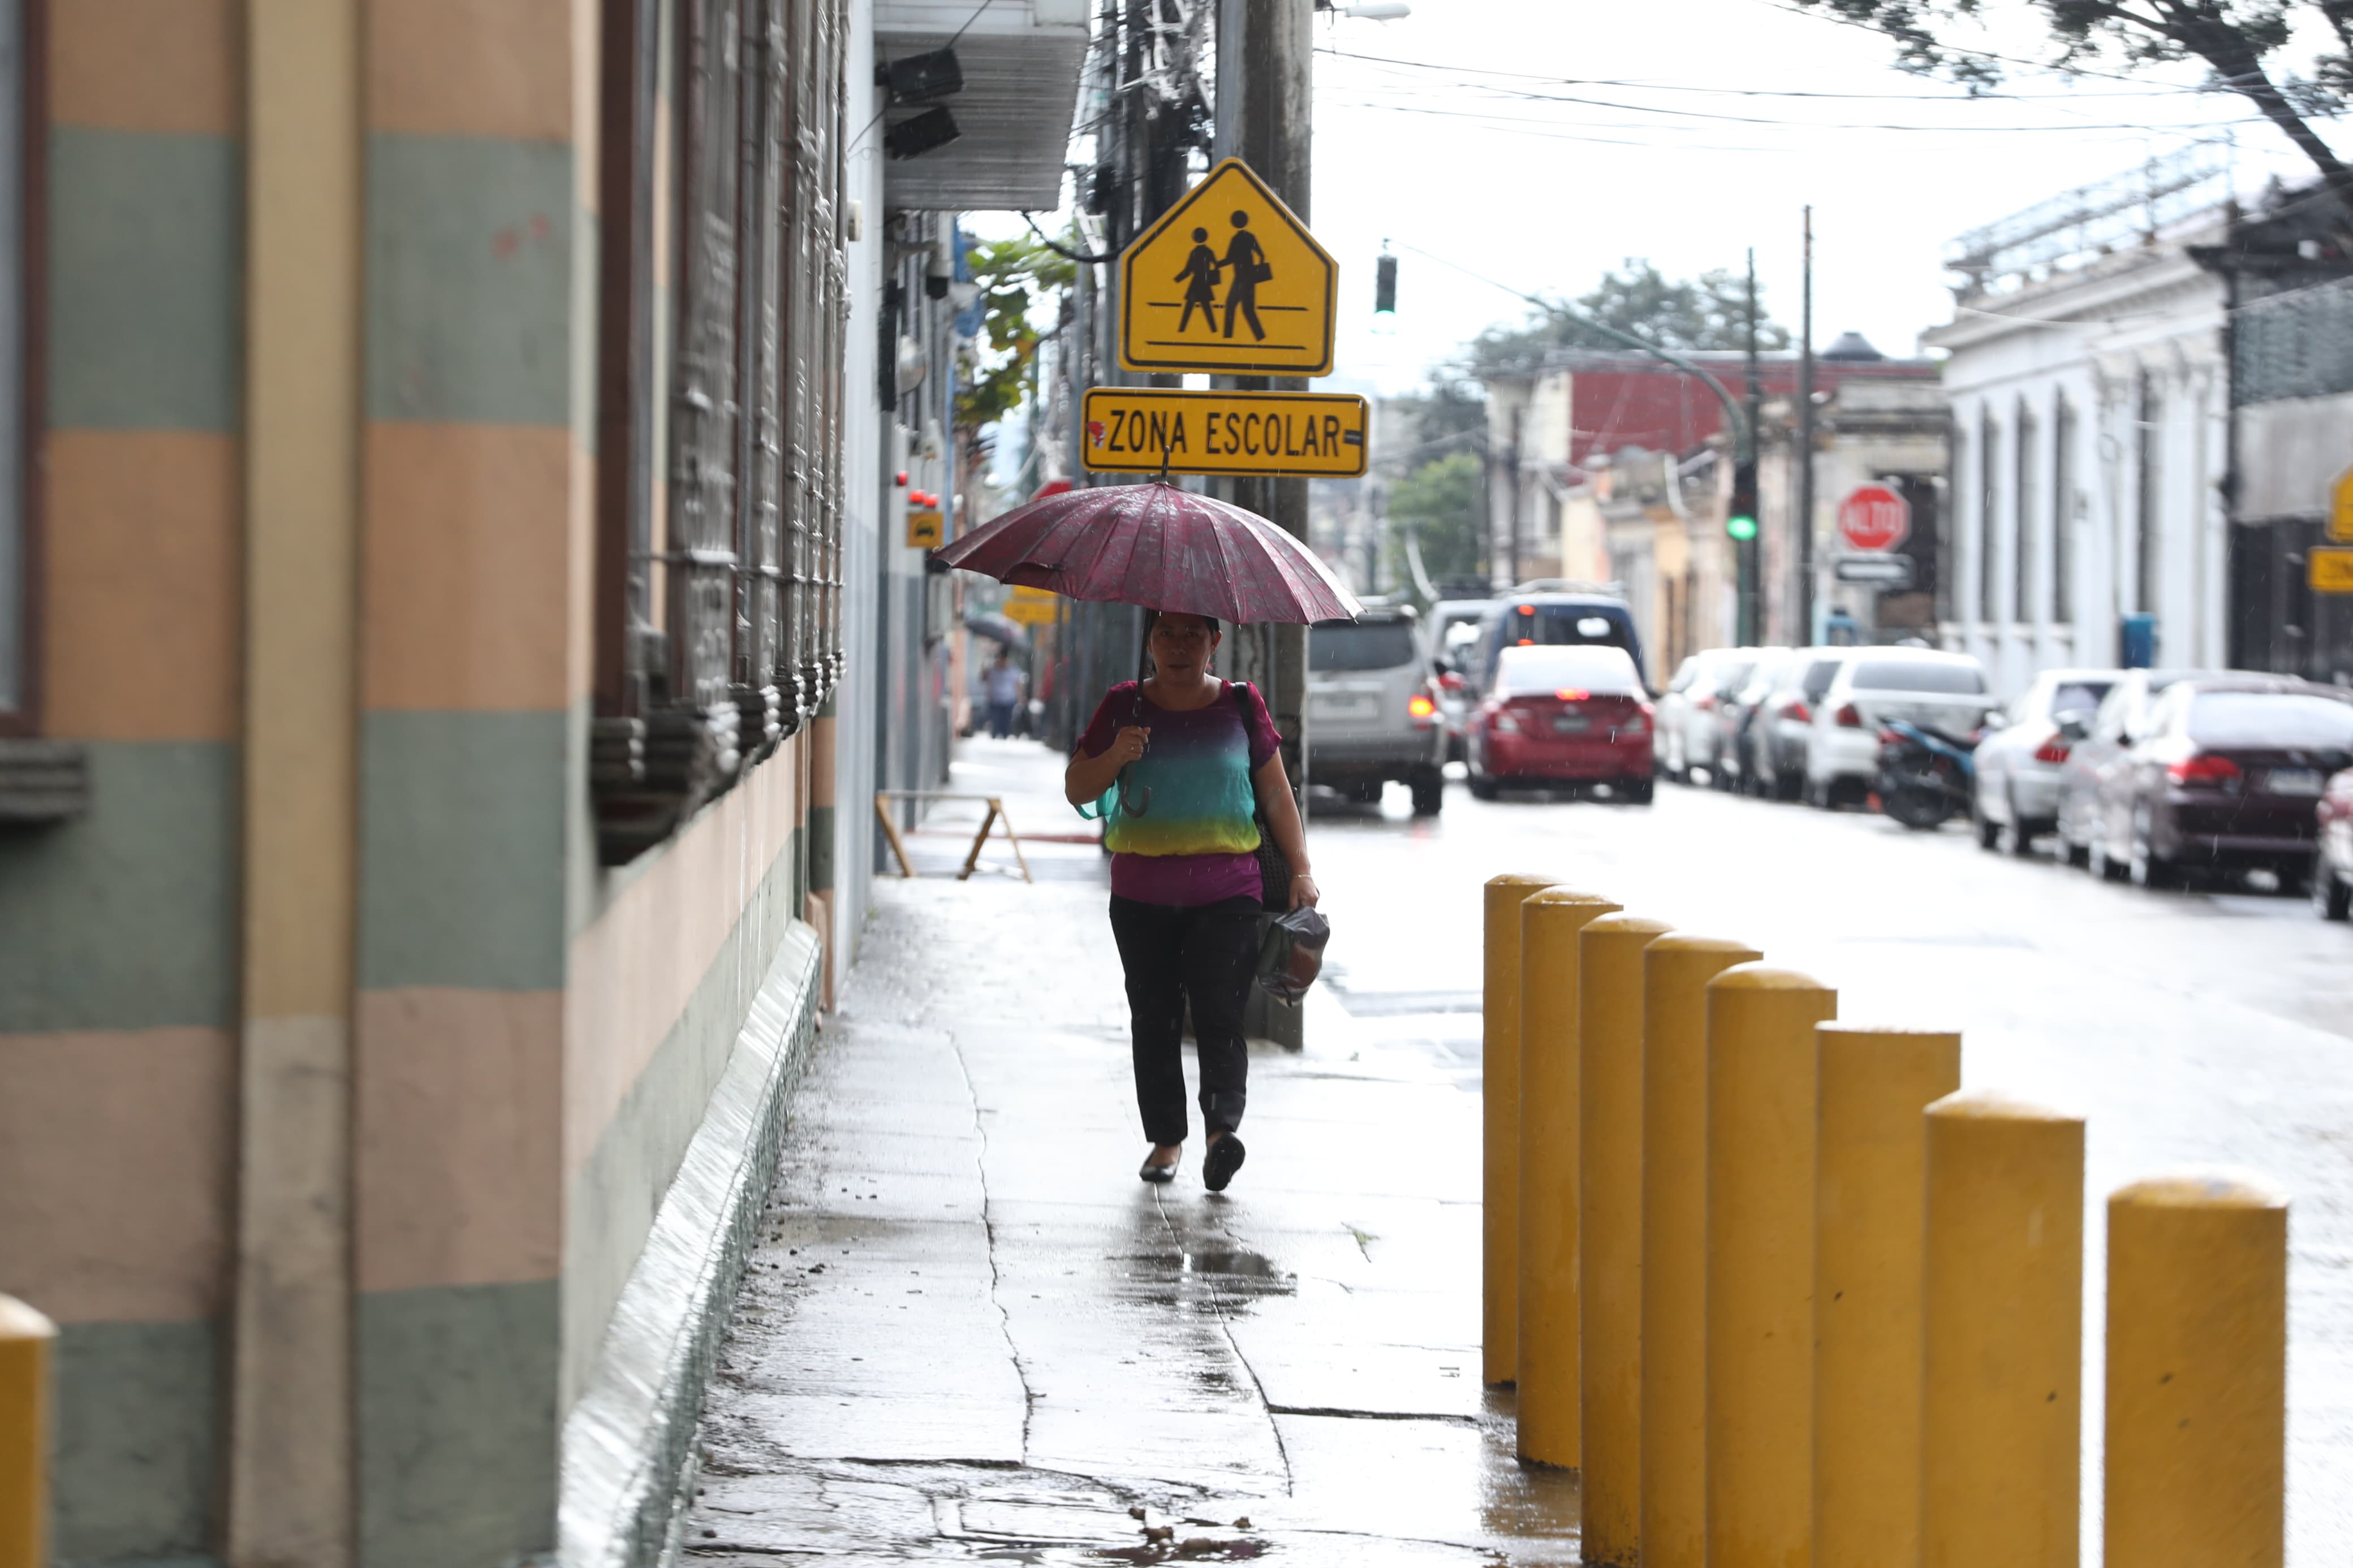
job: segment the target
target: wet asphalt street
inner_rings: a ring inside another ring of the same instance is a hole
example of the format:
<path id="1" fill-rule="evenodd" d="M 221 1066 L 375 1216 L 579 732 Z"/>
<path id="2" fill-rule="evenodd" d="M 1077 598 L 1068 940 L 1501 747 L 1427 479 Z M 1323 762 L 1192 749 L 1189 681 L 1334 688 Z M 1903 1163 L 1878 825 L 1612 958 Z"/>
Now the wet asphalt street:
<path id="1" fill-rule="evenodd" d="M 1545 871 L 1692 931 L 1740 938 L 1839 988 L 1841 1018 L 1964 1031 L 1964 1077 L 2088 1116 L 2086 1477 L 2097 1477 L 2101 1222 L 2108 1190 L 2183 1163 L 2228 1163 L 2267 1173 L 2292 1191 L 2290 1563 L 2317 1568 L 2353 1539 L 2353 931 L 2320 922 L 2302 901 L 2250 893 L 2152 894 L 1978 850 L 1963 826 L 1916 836 L 1880 818 L 1767 805 L 1665 784 L 1651 809 L 1510 797 L 1482 805 L 1455 784 L 1440 818 L 1412 820 L 1398 788 L 1379 810 L 1317 801 L 1310 838 L 1336 935 L 1303 1055 L 1254 1055 L 1249 1163 L 1223 1198 L 1201 1192 L 1195 1148 L 1173 1188 L 1145 1188 L 1099 858 L 1082 845 L 1030 845 L 1035 886 L 1001 875 L 882 885 L 866 950 L 808 1069 L 768 1221 L 705 1419 L 701 1492 L 684 1545 L 705 1563 L 867 1561 L 1574 1563 L 1574 1480 L 1513 1462 L 1507 1399 L 1477 1386 L 1480 882 L 1500 870 Z M 1068 833 L 1075 821 L 1048 795 L 1057 764 L 1032 746 L 968 743 L 956 784 L 1008 794 L 1018 826 Z M 913 841 L 927 870 L 962 858 L 945 830 Z M 2097 1561 L 2096 1484 L 2087 1488 L 2085 1562 Z"/>

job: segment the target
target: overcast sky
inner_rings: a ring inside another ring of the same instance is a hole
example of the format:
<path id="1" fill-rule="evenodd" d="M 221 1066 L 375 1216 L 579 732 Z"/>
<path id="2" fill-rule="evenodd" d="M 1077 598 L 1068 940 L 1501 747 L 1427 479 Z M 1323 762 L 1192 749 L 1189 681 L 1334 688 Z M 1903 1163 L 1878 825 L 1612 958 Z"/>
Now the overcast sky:
<path id="1" fill-rule="evenodd" d="M 1404 21 L 1318 20 L 1312 228 L 1342 265 L 1335 389 L 1404 392 L 1483 326 L 1525 313 L 1513 297 L 1428 258 L 1440 257 L 1516 289 L 1576 296 L 1629 257 L 1647 258 L 1672 278 L 1741 266 L 1754 245 L 1767 311 L 1794 330 L 1798 322 L 1801 207 L 1815 207 L 1817 346 L 1856 329 L 1891 355 L 1915 353 L 1917 333 L 1950 316 L 1942 248 L 1957 234 L 2198 141 L 2229 138 L 2236 185 L 2251 194 L 2274 172 L 2306 180 L 2312 170 L 2236 96 L 2192 91 L 2203 69 L 2072 79 L 2032 68 L 2050 47 L 2026 22 L 2026 0 L 1992 0 L 2010 30 L 1977 36 L 1978 47 L 2021 59 L 2000 97 L 1970 99 L 1958 88 L 1895 70 L 1885 37 L 1775 0 L 1417 0 Z M 1370 331 L 1374 259 L 1386 237 L 1401 258 L 1396 333 Z M 971 226 L 985 236 L 1021 232 L 1018 217 L 980 214 Z"/>

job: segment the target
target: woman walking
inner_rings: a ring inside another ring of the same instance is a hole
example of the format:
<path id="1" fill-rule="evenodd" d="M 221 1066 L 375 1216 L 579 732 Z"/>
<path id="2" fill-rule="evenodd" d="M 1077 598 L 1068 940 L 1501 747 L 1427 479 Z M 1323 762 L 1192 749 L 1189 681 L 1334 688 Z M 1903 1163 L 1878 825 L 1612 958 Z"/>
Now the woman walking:
<path id="1" fill-rule="evenodd" d="M 1245 1107 L 1248 1062 L 1241 1021 L 1258 950 L 1262 883 L 1258 817 L 1293 869 L 1285 909 L 1317 903 L 1300 819 L 1281 759 L 1277 733 L 1258 691 L 1210 674 L 1221 635 L 1216 620 L 1195 615 L 1156 614 L 1147 630 L 1154 676 L 1113 686 L 1096 712 L 1066 771 L 1066 795 L 1079 806 L 1099 799 L 1126 767 L 1121 806 L 1106 817 L 1106 844 L 1113 853 L 1110 919 L 1124 970 L 1138 1107 L 1153 1148 L 1138 1173 L 1147 1183 L 1173 1181 L 1188 1126 L 1180 1046 L 1186 1005 L 1189 999 L 1199 1066 L 1199 1102 L 1209 1144 L 1201 1169 L 1206 1188 L 1223 1191 L 1247 1154 L 1236 1132 Z"/>

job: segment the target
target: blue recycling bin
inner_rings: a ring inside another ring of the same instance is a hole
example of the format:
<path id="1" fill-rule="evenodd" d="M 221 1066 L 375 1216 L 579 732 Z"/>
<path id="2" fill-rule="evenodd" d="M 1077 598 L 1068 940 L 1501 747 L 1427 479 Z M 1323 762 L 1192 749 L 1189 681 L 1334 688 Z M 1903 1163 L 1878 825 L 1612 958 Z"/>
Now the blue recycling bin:
<path id="1" fill-rule="evenodd" d="M 2126 668 L 2148 668 L 2155 667 L 2158 639 L 2157 616 L 2150 612 L 2131 612 L 2120 616 L 2120 664 Z"/>

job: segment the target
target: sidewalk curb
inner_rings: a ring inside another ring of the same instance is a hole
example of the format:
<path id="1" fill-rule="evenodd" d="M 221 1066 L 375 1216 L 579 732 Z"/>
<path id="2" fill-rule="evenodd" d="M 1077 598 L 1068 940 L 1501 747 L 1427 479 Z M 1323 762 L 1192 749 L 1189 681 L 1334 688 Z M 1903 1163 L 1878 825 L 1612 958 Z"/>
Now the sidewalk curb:
<path id="1" fill-rule="evenodd" d="M 558 1560 L 569 1568 L 649 1568 L 663 1559 L 682 1489 L 691 1485 L 692 1443 L 702 1405 L 778 1156 L 789 1101 L 809 1052 L 823 969 L 823 943 L 813 928 L 795 921 L 779 948 L 618 1301 L 588 1388 L 565 1420 L 563 1436 Z"/>

